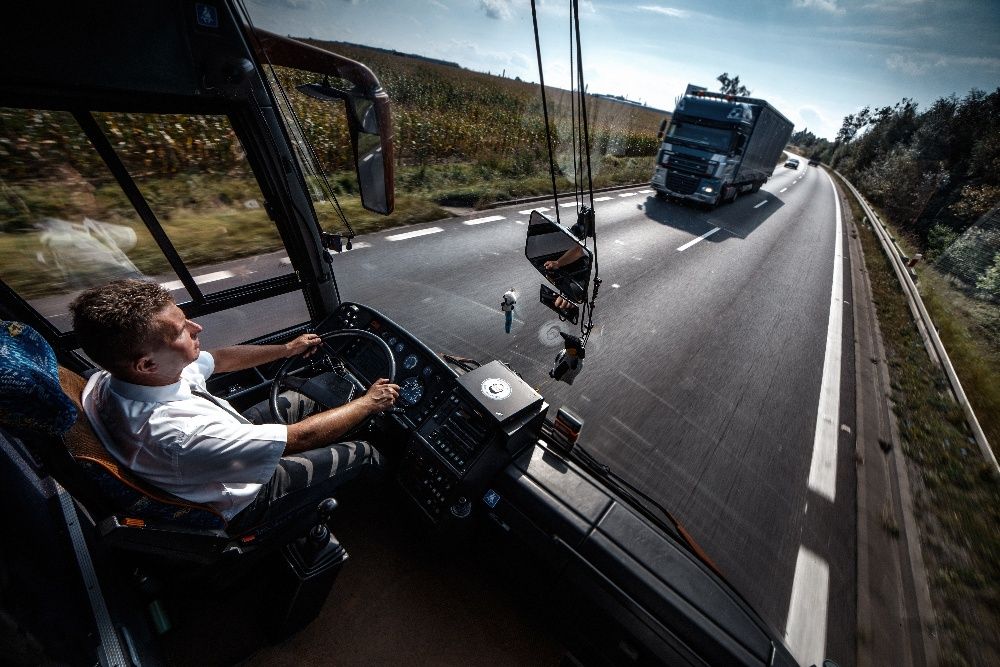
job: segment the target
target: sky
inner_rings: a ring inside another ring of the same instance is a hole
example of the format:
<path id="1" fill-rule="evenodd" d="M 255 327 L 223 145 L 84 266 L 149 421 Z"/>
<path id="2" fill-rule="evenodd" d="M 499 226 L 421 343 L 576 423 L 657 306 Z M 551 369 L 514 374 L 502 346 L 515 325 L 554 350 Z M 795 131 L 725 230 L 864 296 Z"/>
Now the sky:
<path id="1" fill-rule="evenodd" d="M 754 96 L 768 100 L 801 129 L 807 128 L 819 137 L 834 138 L 845 116 L 866 107 L 892 106 L 903 98 L 913 98 L 923 110 L 939 98 L 953 94 L 962 97 L 975 87 L 990 92 L 1000 86 L 1000 0 L 683 0 L 657 1 L 579 0 L 584 78 L 590 92 L 617 95 L 669 112 L 689 82 L 718 90 L 718 74 L 738 75 Z M 468 69 L 539 81 L 529 0 L 244 0 L 255 25 L 286 35 L 359 43 L 455 62 Z M 570 88 L 569 0 L 536 0 L 546 85 Z"/>

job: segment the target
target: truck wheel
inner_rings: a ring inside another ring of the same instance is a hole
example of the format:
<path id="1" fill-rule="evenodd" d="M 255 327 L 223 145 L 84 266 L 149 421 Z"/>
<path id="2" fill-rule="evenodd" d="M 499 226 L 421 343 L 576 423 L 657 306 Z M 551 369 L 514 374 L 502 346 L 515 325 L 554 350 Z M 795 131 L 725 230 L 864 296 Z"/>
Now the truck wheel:
<path id="1" fill-rule="evenodd" d="M 763 181 L 755 181 L 751 190 L 752 193 L 755 193 L 759 191 L 763 184 Z"/>
<path id="2" fill-rule="evenodd" d="M 730 204 L 735 203 L 739 196 L 739 188 L 736 186 L 732 186 L 732 194 L 728 201 Z"/>

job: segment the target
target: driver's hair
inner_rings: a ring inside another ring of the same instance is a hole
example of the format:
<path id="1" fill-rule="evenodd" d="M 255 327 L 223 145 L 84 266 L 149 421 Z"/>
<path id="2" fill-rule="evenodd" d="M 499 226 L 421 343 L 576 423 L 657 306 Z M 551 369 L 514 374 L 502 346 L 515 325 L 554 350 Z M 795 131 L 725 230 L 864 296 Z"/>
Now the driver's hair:
<path id="1" fill-rule="evenodd" d="M 128 375 L 129 363 L 142 356 L 154 345 L 165 338 L 163 327 L 156 325 L 155 316 L 161 309 L 174 302 L 170 293 L 156 283 L 137 279 L 121 279 L 84 291 L 70 304 L 75 332 L 83 349 L 91 359 L 114 375 Z"/>

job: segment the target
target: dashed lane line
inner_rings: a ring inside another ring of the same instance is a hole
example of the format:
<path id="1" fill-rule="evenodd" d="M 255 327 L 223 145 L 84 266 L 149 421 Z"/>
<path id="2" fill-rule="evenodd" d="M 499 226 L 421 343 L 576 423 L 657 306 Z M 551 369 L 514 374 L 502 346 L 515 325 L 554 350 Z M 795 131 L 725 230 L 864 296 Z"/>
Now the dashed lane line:
<path id="1" fill-rule="evenodd" d="M 538 208 L 519 211 L 517 212 L 521 215 L 530 215 L 534 211 L 545 212 L 551 209 L 548 207 L 538 207 Z"/>
<path id="2" fill-rule="evenodd" d="M 752 207 L 755 209 L 759 208 L 764 205 L 768 203 L 769 200 L 765 200 Z"/>
<path id="3" fill-rule="evenodd" d="M 409 232 L 387 236 L 385 240 L 392 241 L 398 241 L 423 236 L 443 232 L 444 230 L 438 226 L 410 232 Z"/>
<path id="4" fill-rule="evenodd" d="M 827 562 L 804 546 L 800 546 L 796 560 L 785 639 L 795 658 L 803 665 L 818 665 L 823 661 L 826 648 L 827 614 L 829 587 L 829 566 Z"/>
<path id="5" fill-rule="evenodd" d="M 601 196 L 603 197 L 598 197 L 593 200 L 595 203 L 598 202 L 608 201 L 613 199 L 613 197 L 607 196 Z"/>
<path id="6" fill-rule="evenodd" d="M 782 193 L 785 192 L 788 188 L 786 187 L 784 188 L 783 188 L 778 192 Z"/>
<path id="7" fill-rule="evenodd" d="M 630 192 L 626 193 L 622 193 L 617 196 L 621 198 L 630 197 L 636 196 L 639 193 L 635 192 Z"/>
<path id="8" fill-rule="evenodd" d="M 213 282 L 233 277 L 237 275 L 232 272 L 223 270 L 210 273 L 194 277 L 194 282 L 199 285 Z M 160 286 L 167 291 L 175 291 L 183 288 L 183 283 L 179 280 L 160 283 Z M 248 274 L 254 272 L 246 272 Z"/>
<path id="9" fill-rule="evenodd" d="M 486 217 L 463 221 L 462 224 L 467 225 L 477 225 L 506 219 L 505 216 L 497 215 L 489 216 Z"/>
<path id="10" fill-rule="evenodd" d="M 704 234 L 681 246 L 677 249 L 680 253 L 689 248 L 697 243 L 719 231 L 722 228 L 715 227 Z"/>

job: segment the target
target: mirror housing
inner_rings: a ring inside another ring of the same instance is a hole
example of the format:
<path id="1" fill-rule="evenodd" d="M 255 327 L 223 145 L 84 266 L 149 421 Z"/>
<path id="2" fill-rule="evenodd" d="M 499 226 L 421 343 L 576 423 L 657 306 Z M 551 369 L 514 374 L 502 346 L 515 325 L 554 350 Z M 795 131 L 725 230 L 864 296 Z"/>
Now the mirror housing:
<path id="1" fill-rule="evenodd" d="M 577 304 L 584 303 L 587 298 L 593 257 L 591 251 L 582 244 L 571 232 L 536 210 L 531 213 L 526 235 L 525 256 L 535 269 L 553 285 L 563 297 Z"/>
<path id="2" fill-rule="evenodd" d="M 362 203 L 365 209 L 381 214 L 391 213 L 394 207 L 394 158 L 393 135 L 389 97 L 372 71 L 360 63 L 313 46 L 255 28 L 251 42 L 264 51 L 260 55 L 271 64 L 324 75 L 323 82 L 299 86 L 298 90 L 311 98 L 325 101 L 344 100 Z M 329 76 L 351 83 L 351 90 L 342 90 L 330 85 Z"/>

